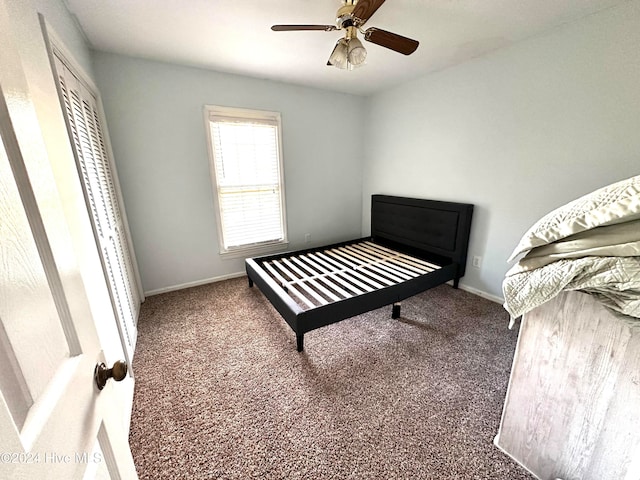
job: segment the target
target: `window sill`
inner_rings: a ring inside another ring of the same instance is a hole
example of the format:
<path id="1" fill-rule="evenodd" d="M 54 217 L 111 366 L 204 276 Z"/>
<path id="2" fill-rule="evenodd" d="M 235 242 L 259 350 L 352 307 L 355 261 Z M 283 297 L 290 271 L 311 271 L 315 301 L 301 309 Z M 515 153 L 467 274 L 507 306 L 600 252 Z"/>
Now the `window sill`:
<path id="1" fill-rule="evenodd" d="M 244 258 L 249 258 L 257 256 L 261 256 L 266 254 L 275 253 L 286 250 L 290 242 L 286 241 L 277 243 L 252 247 L 234 249 L 219 252 L 221 258 L 225 259 Z"/>

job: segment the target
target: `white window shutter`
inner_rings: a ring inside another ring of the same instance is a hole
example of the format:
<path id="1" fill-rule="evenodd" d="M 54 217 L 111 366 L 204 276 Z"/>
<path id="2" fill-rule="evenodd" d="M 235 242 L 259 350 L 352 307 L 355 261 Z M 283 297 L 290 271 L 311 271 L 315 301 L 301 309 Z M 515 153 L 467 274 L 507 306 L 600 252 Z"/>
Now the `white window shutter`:
<path id="1" fill-rule="evenodd" d="M 128 354 L 128 358 L 132 360 L 136 339 L 136 325 L 141 299 L 135 280 L 132 259 L 127 241 L 110 165 L 95 97 L 61 60 L 55 56 L 59 83 L 73 146 L 75 152 L 89 210 L 91 214 L 95 234 L 100 251 L 112 302 Z"/>

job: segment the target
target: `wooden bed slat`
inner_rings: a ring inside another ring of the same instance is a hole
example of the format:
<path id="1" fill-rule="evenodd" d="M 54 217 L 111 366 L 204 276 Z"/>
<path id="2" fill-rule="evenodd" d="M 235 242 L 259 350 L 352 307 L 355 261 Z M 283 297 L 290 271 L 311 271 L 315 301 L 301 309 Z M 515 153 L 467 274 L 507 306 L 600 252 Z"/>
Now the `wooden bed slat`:
<path id="1" fill-rule="evenodd" d="M 395 253 L 399 260 L 405 261 L 411 264 L 420 266 L 427 269 L 428 271 L 432 271 L 441 268 L 439 265 L 402 253 L 381 245 L 368 241 L 364 243 L 373 248 L 378 249 L 384 252 L 391 253 Z"/>
<path id="2" fill-rule="evenodd" d="M 385 260 L 387 262 L 391 265 L 413 276 L 421 275 L 434 270 L 423 267 L 421 268 L 401 260 L 397 251 L 394 255 L 374 249 L 367 245 L 360 243 L 362 244 L 355 244 L 354 247 Z"/>
<path id="3" fill-rule="evenodd" d="M 279 281 L 281 285 L 287 292 L 291 292 L 310 308 L 314 308 L 316 305 L 309 300 L 294 287 L 290 285 L 267 261 L 264 264 L 265 267 L 274 278 Z"/>
<path id="4" fill-rule="evenodd" d="M 399 257 L 400 258 L 405 259 L 410 262 L 415 264 L 422 265 L 428 268 L 428 272 L 442 268 L 439 265 L 429 262 L 404 254 L 400 252 L 396 252 L 395 251 L 381 245 L 379 245 L 369 241 L 364 242 L 373 247 L 378 248 L 387 252 L 395 252 Z"/>
<path id="5" fill-rule="evenodd" d="M 362 292 L 356 289 L 342 281 L 334 272 L 329 271 L 317 262 L 305 255 L 301 255 L 297 258 L 301 263 L 305 262 L 312 268 L 322 273 L 322 280 L 334 290 L 344 297 L 348 298 L 353 296 L 353 294 L 348 292 L 336 284 L 339 283 L 350 289 L 356 294 L 361 294 Z"/>
<path id="6" fill-rule="evenodd" d="M 309 294 L 318 302 L 322 305 L 325 305 L 329 303 L 328 301 L 305 283 L 299 282 L 296 284 L 298 285 Z M 277 260 L 275 260 L 271 263 L 292 280 L 286 285 L 290 287 L 293 283 L 294 284 L 297 277 L 286 268 L 282 263 Z"/>
<path id="7" fill-rule="evenodd" d="M 296 273 L 301 276 L 300 282 L 308 282 L 312 285 L 330 298 L 334 301 L 340 300 L 340 297 L 336 295 L 331 291 L 322 285 L 318 280 L 322 279 L 315 274 L 310 277 L 305 274 L 300 268 L 294 264 L 294 262 L 298 263 L 300 261 L 293 257 L 289 257 L 291 258 L 282 260 Z"/>
<path id="8" fill-rule="evenodd" d="M 365 261 L 369 264 L 375 265 L 395 275 L 400 276 L 405 279 L 409 279 L 418 276 L 416 273 L 402 269 L 402 267 L 395 264 L 391 256 L 383 257 L 376 257 L 361 249 L 359 249 L 357 243 L 356 245 L 344 247 Z"/>
<path id="9" fill-rule="evenodd" d="M 334 249 L 335 253 L 342 256 L 357 265 L 359 271 L 364 272 L 374 277 L 375 279 L 387 284 L 388 286 L 393 285 L 403 280 L 402 279 L 387 272 L 382 269 L 359 258 L 351 252 L 340 249 Z"/>
<path id="10" fill-rule="evenodd" d="M 318 253 L 318 254 L 340 268 L 340 275 L 346 280 L 354 283 L 367 291 L 373 291 L 377 288 L 382 288 L 383 286 L 372 281 L 367 277 L 354 270 L 353 266 L 349 266 L 336 260 L 336 259 L 329 256 L 327 251 Z"/>
<path id="11" fill-rule="evenodd" d="M 368 283 L 377 289 L 385 287 L 377 281 L 379 281 L 386 284 L 388 286 L 394 284 L 388 280 L 377 277 L 375 279 L 371 277 L 371 273 L 366 271 L 362 269 L 356 271 L 356 268 L 361 267 L 361 265 L 353 261 L 346 256 L 336 251 L 332 250 L 328 250 L 324 252 L 331 256 L 335 259 L 340 261 L 352 268 L 349 272 L 351 274 L 357 276 L 362 280 Z"/>
<path id="12" fill-rule="evenodd" d="M 346 291 L 336 284 L 331 280 L 336 280 L 335 274 L 331 272 L 328 272 L 312 260 L 302 255 L 295 257 L 289 257 L 291 261 L 296 263 L 302 268 L 311 273 L 311 275 L 308 279 L 324 283 L 327 287 L 337 293 L 344 298 L 349 298 L 353 296 L 352 294 Z M 333 292 L 329 291 L 325 293 L 336 301 L 342 299 L 338 296 L 335 296 Z M 304 279 L 293 282 L 305 281 Z"/>
<path id="13" fill-rule="evenodd" d="M 326 273 L 331 275 L 340 283 L 344 286 L 352 291 L 357 294 L 362 294 L 363 292 L 357 288 L 351 283 L 343 279 L 341 274 L 345 269 L 336 266 L 323 259 L 316 256 L 317 255 L 309 252 L 308 256 L 312 261 L 316 261 L 321 267 L 324 266 Z"/>
<path id="14" fill-rule="evenodd" d="M 356 279 L 351 273 L 357 273 L 341 264 L 336 262 L 332 259 L 325 255 L 321 252 L 317 252 L 317 256 L 322 258 L 322 261 L 329 265 L 333 265 L 339 269 L 334 273 L 338 276 L 346 283 L 350 285 L 353 284 L 354 288 L 358 287 L 366 292 L 371 292 L 375 290 L 373 287 Z"/>

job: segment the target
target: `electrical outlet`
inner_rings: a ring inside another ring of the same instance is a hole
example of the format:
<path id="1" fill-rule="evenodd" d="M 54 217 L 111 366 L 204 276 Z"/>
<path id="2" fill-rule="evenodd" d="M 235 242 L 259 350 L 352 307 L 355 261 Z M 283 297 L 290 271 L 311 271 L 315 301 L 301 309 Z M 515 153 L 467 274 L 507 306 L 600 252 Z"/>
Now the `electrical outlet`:
<path id="1" fill-rule="evenodd" d="M 482 257 L 480 256 L 473 256 L 472 262 L 472 266 L 476 268 L 480 268 L 481 267 L 481 263 Z"/>
<path id="2" fill-rule="evenodd" d="M 310 233 L 306 233 L 304 236 L 304 239 L 305 243 L 309 243 L 311 235 Z"/>

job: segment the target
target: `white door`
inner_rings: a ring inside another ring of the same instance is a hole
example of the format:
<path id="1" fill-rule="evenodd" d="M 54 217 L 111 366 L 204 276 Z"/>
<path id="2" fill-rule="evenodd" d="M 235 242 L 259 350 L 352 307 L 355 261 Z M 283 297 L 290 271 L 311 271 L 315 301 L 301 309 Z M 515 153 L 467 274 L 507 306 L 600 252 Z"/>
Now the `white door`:
<path id="1" fill-rule="evenodd" d="M 104 335 L 99 338 L 71 238 L 71 228 L 61 200 L 68 192 L 61 190 L 48 164 L 41 131 L 4 4 L 0 2 L 0 230 L 0 479 L 79 479 L 90 478 L 133 479 L 137 478 L 127 438 L 127 397 L 123 392 L 133 384 L 129 377 L 119 384 L 110 379 L 102 391 L 94 383 L 94 370 L 97 363 L 104 361 Z"/>

